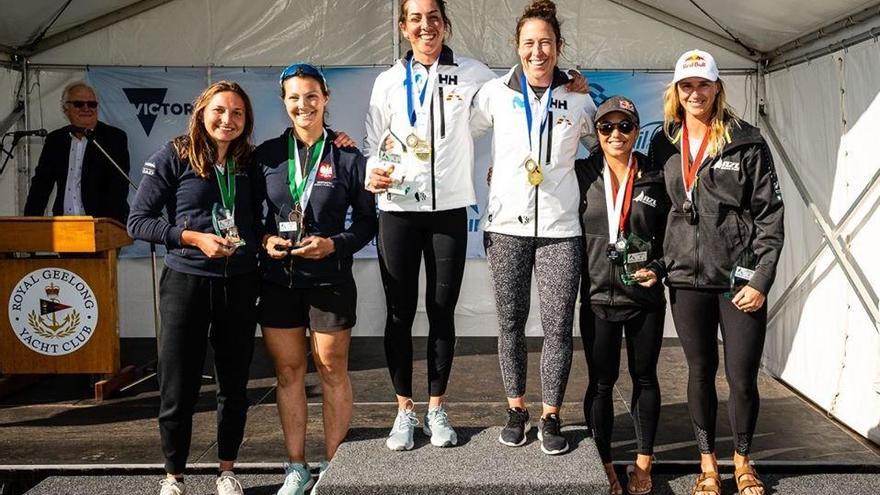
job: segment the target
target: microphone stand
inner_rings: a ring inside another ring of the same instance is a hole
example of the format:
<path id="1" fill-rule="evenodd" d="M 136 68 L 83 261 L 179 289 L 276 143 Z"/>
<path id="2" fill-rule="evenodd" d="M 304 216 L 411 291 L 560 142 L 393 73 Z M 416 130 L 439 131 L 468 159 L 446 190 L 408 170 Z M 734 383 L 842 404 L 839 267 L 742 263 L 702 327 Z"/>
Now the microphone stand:
<path id="1" fill-rule="evenodd" d="M 139 379 L 119 389 L 120 392 L 124 392 L 136 386 L 157 376 L 157 371 L 158 358 L 160 347 L 160 322 L 156 248 L 155 243 L 150 242 L 151 272 L 152 292 L 154 323 L 154 333 L 156 341 L 156 360 L 141 367 L 148 372 Z M 94 130 L 90 129 L 75 129 L 71 131 L 71 135 L 77 131 L 81 131 L 84 136 L 89 141 L 105 156 L 134 191 L 137 191 L 137 187 L 128 175 L 101 145 L 94 136 Z M 213 380 L 213 377 L 208 375 L 202 375 L 202 379 Z"/>

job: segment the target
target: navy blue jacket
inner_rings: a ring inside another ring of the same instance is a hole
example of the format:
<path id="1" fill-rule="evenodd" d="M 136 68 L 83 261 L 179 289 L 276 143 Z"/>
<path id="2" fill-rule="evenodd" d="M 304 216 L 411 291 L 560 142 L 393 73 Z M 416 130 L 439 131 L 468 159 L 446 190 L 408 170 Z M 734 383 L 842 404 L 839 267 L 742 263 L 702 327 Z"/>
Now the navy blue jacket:
<path id="1" fill-rule="evenodd" d="M 224 258 L 209 258 L 196 247 L 181 245 L 181 235 L 184 230 L 215 234 L 212 219 L 213 205 L 222 201 L 216 177 L 212 174 L 206 178 L 199 177 L 192 168 L 188 160 L 181 159 L 170 141 L 149 158 L 144 165 L 142 178 L 132 205 L 127 225 L 129 234 L 133 238 L 166 245 L 165 265 L 179 272 L 203 276 L 220 277 L 231 276 L 254 271 L 257 267 L 257 252 L 262 234 L 260 196 L 253 191 L 254 177 L 254 167 L 246 163 L 236 175 L 235 222 L 246 245 L 238 248 L 231 256 Z M 167 211 L 167 217 L 163 216 L 163 210 Z"/>
<path id="2" fill-rule="evenodd" d="M 376 235 L 377 223 L 374 195 L 364 189 L 366 158 L 355 148 L 338 148 L 331 144 L 336 135 L 328 129 L 327 140 L 310 197 L 305 209 L 304 228 L 305 236 L 312 235 L 329 238 L 334 242 L 335 251 L 324 259 L 314 260 L 297 257 L 274 260 L 264 250 L 260 249 L 260 264 L 264 279 L 286 287 L 305 288 L 324 285 L 336 285 L 353 280 L 352 272 L 353 254 L 365 246 Z M 277 215 L 281 212 L 286 216 L 293 206 L 288 177 L 288 137 L 292 131 L 289 127 L 278 137 L 266 141 L 257 147 L 254 156 L 257 173 L 261 173 L 267 207 L 265 222 L 267 233 L 277 234 Z M 311 151 L 301 140 L 298 144 L 300 163 L 305 163 L 306 157 Z M 346 219 L 351 206 L 351 224 L 346 229 Z"/>

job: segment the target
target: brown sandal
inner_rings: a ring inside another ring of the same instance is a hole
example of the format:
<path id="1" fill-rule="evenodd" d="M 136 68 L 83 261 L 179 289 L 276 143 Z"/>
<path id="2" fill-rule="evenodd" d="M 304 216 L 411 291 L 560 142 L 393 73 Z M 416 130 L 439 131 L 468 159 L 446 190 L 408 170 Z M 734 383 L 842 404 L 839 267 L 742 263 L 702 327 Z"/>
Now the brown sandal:
<path id="1" fill-rule="evenodd" d="M 717 472 L 702 472 L 697 479 L 692 489 L 692 495 L 703 492 L 704 493 L 711 493 L 715 495 L 721 495 L 721 481 Z M 709 481 L 714 481 L 714 484 L 706 483 Z"/>
<path id="2" fill-rule="evenodd" d="M 628 465 L 626 470 L 628 479 L 627 490 L 630 495 L 646 495 L 651 493 L 653 489 L 652 480 L 650 476 L 650 469 L 646 471 L 648 475 L 648 479 L 638 479 L 634 474 L 636 467 L 635 465 Z"/>
<path id="3" fill-rule="evenodd" d="M 764 484 L 760 481 L 754 468 L 751 464 L 745 464 L 735 469 L 735 479 L 737 486 L 738 494 L 743 495 L 744 490 L 751 488 L 759 488 L 761 493 L 764 493 Z M 745 476 L 751 476 L 752 479 L 741 480 Z"/>

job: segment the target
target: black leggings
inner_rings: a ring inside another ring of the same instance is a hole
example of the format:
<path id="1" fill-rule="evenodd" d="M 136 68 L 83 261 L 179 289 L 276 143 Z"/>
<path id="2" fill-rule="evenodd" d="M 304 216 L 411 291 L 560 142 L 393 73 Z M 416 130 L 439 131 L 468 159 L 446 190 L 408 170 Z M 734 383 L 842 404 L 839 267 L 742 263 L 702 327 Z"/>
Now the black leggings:
<path id="1" fill-rule="evenodd" d="M 412 397 L 412 326 L 416 312 L 419 292 L 419 273 L 423 253 L 427 277 L 425 306 L 429 324 L 427 355 L 427 367 L 430 396 L 443 396 L 445 392 L 453 361 L 455 342 L 454 311 L 459 295 L 463 276 L 467 244 L 467 214 L 464 208 L 433 212 L 379 212 L 378 246 L 380 266 L 387 308 L 384 344 L 387 362 L 396 394 L 405 397 Z"/>
<path id="2" fill-rule="evenodd" d="M 657 374 L 657 366 L 663 335 L 665 308 L 650 312 L 643 311 L 624 321 L 610 321 L 600 318 L 589 303 L 583 303 L 580 309 L 580 327 L 589 376 L 589 381 L 583 403 L 585 419 L 592 428 L 596 445 L 603 463 L 611 463 L 611 439 L 614 418 L 613 401 L 614 386 L 619 375 L 621 340 L 625 332 L 626 340 L 628 368 L 633 385 L 631 402 L 632 414 L 638 445 L 638 454 L 652 455 L 661 405 L 661 397 Z"/>
<path id="3" fill-rule="evenodd" d="M 766 302 L 759 311 L 748 313 L 742 312 L 723 296 L 721 291 L 670 289 L 671 309 L 677 332 L 688 363 L 689 370 L 688 387 L 688 405 L 699 450 L 705 454 L 715 452 L 715 428 L 718 403 L 715 385 L 715 378 L 719 362 L 717 335 L 717 329 L 720 323 L 724 352 L 725 372 L 730 391 L 728 403 L 731 428 L 734 438 L 736 451 L 743 456 L 749 454 L 758 414 L 760 400 L 757 383 L 757 379 L 766 332 L 767 315 Z"/>

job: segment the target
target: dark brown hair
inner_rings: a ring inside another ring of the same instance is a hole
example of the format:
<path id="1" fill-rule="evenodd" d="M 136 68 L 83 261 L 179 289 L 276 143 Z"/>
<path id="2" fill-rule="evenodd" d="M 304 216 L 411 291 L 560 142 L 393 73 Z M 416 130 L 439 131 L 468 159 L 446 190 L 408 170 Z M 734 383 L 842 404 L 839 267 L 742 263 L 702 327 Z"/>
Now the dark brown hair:
<path id="1" fill-rule="evenodd" d="M 533 19 L 538 19 L 547 22 L 552 28 L 555 34 L 557 51 L 561 51 L 563 45 L 565 41 L 561 34 L 561 23 L 557 17 L 557 9 L 555 3 L 551 0 L 535 0 L 525 8 L 522 15 L 518 18 L 515 33 L 515 40 L 517 47 L 519 44 L 520 36 L 522 28 L 526 21 Z"/>
<path id="2" fill-rule="evenodd" d="M 253 147 L 251 139 L 254 125 L 254 119 L 252 107 L 249 97 L 240 85 L 234 82 L 225 80 L 216 82 L 204 90 L 193 102 L 193 110 L 188 125 L 186 134 L 173 139 L 173 144 L 176 151 L 182 160 L 188 160 L 197 175 L 204 178 L 212 174 L 214 160 L 216 160 L 217 150 L 214 141 L 208 133 L 204 124 L 204 112 L 212 98 L 217 94 L 224 92 L 232 92 L 240 96 L 245 105 L 245 119 L 244 128 L 240 136 L 230 143 L 227 155 L 234 159 L 236 171 L 245 165 Z"/>
<path id="3" fill-rule="evenodd" d="M 433 0 L 442 17 L 444 23 L 447 36 L 451 36 L 452 32 L 452 24 L 446 12 L 446 0 Z M 405 24 L 407 15 L 408 13 L 406 7 L 410 0 L 401 0 L 400 3 L 398 22 L 400 24 Z"/>

